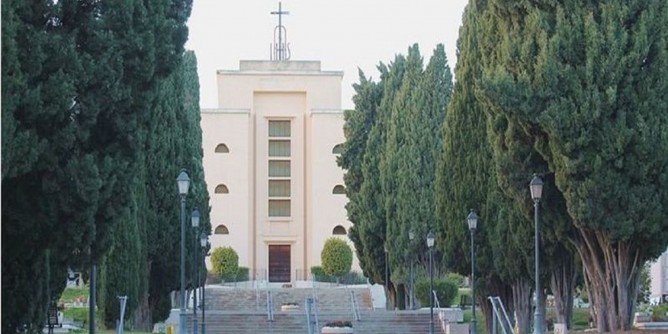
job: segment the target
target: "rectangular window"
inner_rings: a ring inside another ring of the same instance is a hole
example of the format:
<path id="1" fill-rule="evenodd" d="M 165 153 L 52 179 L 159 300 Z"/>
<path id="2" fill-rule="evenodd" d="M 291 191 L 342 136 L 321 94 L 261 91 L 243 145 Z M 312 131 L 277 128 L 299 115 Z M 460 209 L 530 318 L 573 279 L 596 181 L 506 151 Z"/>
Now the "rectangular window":
<path id="1" fill-rule="evenodd" d="M 269 200 L 269 217 L 290 217 L 291 213 L 290 200 Z"/>
<path id="2" fill-rule="evenodd" d="M 289 197 L 291 192 L 290 189 L 290 180 L 269 180 L 269 197 Z"/>
<path id="3" fill-rule="evenodd" d="M 269 177 L 291 177 L 290 161 L 288 160 L 269 160 Z"/>
<path id="4" fill-rule="evenodd" d="M 291 153 L 291 148 L 289 140 L 269 140 L 269 157 L 290 157 Z"/>
<path id="5" fill-rule="evenodd" d="M 290 121 L 277 121 L 273 120 L 275 121 L 269 121 L 269 137 L 290 137 L 291 135 Z"/>

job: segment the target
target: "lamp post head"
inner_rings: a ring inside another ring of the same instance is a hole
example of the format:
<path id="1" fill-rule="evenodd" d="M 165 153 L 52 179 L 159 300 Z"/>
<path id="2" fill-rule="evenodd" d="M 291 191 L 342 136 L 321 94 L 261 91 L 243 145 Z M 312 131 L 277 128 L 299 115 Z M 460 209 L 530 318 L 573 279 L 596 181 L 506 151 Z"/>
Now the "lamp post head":
<path id="1" fill-rule="evenodd" d="M 427 247 L 431 249 L 434 245 L 435 241 L 435 237 L 433 231 L 430 231 L 427 236 Z"/>
<path id="2" fill-rule="evenodd" d="M 194 228 L 198 228 L 199 227 L 200 213 L 198 209 L 196 208 L 195 207 L 192 211 L 191 216 L 192 227 Z"/>
<path id="3" fill-rule="evenodd" d="M 530 187 L 531 195 L 532 199 L 536 202 L 540 201 L 542 193 L 543 186 L 543 182 L 541 178 L 534 174 L 532 179 L 530 183 Z"/>
<path id="4" fill-rule="evenodd" d="M 200 246 L 204 249 L 206 249 L 209 241 L 208 240 L 208 236 L 206 232 L 202 231 L 200 235 Z"/>
<path id="5" fill-rule="evenodd" d="M 478 217 L 476 213 L 472 208 L 470 211 L 470 212 L 467 217 L 468 226 L 469 230 L 474 231 L 476 230 L 477 226 Z"/>
<path id="6" fill-rule="evenodd" d="M 182 169 L 176 180 L 177 182 L 179 193 L 180 195 L 185 196 L 188 192 L 190 180 L 188 175 L 185 169 Z"/>

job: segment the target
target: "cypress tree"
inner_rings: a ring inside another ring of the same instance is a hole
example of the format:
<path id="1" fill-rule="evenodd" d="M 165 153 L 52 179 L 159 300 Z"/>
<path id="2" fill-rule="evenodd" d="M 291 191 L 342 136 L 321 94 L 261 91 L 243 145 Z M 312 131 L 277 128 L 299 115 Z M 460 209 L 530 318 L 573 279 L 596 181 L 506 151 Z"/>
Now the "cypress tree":
<path id="1" fill-rule="evenodd" d="M 180 61 L 187 32 L 185 22 L 190 13 L 191 0 L 113 3 L 109 2 L 61 0 L 3 1 L 3 52 L 9 56 L 3 59 L 2 81 L 3 163 L 2 177 L 3 183 L 2 209 L 3 249 L 3 286 L 11 286 L 16 293 L 3 295 L 3 331 L 11 332 L 26 325 L 29 330 L 41 331 L 47 303 L 61 292 L 67 266 L 84 270 L 89 259 L 99 262 L 114 242 L 114 232 L 124 217 L 138 217 L 133 224 L 141 224 L 141 211 L 125 213 L 125 208 L 143 208 L 142 187 L 134 187 L 135 171 L 141 171 L 142 129 L 146 123 L 149 95 L 159 81 L 167 76 Z M 45 266 L 50 266 L 52 285 L 42 274 Z M 35 284 L 34 277 L 45 282 Z M 134 229 L 142 230 L 141 225 L 135 225 Z"/>
<path id="2" fill-rule="evenodd" d="M 516 117 L 502 113 L 497 110 L 497 92 L 486 78 L 501 65 L 513 70 L 525 63 L 530 63 L 536 58 L 537 40 L 525 37 L 538 29 L 542 21 L 538 15 L 527 15 L 521 6 L 506 6 L 491 7 L 503 14 L 490 10 L 482 11 L 481 18 L 485 23 L 480 41 L 483 63 L 486 70 L 477 84 L 479 96 L 484 109 L 488 111 L 490 124 L 488 133 L 493 150 L 493 159 L 497 174 L 497 179 L 504 196 L 512 201 L 505 203 L 518 211 L 513 214 L 515 220 L 507 223 L 525 226 L 515 230 L 524 232 L 518 238 L 526 240 L 534 240 L 533 204 L 528 193 L 528 184 L 532 173 L 546 171 L 542 175 L 545 185 L 540 205 L 541 217 L 540 250 L 542 287 L 551 286 L 555 301 L 557 322 L 570 324 L 572 303 L 576 273 L 575 252 L 571 241 L 575 232 L 571 219 L 567 214 L 563 196 L 554 188 L 553 175 L 548 172 L 549 168 L 544 158 L 535 150 L 533 142 L 544 140 L 535 131 L 519 123 Z M 518 317 L 522 318 L 530 313 L 529 293 L 515 293 L 523 298 L 515 301 L 518 306 L 522 304 L 522 310 L 517 309 Z M 528 269 L 524 275 L 516 275 L 515 278 L 534 277 L 533 252 L 522 258 Z M 528 331 L 528 322 L 520 320 L 520 331 Z M 521 18 L 527 19 L 522 24 Z M 541 298 L 547 297 L 541 293 Z"/>
<path id="3" fill-rule="evenodd" d="M 468 276 L 471 270 L 470 239 L 466 218 L 470 209 L 475 209 L 479 217 L 479 223 L 475 235 L 476 254 L 475 282 L 477 299 L 484 315 L 488 329 L 492 328 L 492 309 L 485 296 L 499 296 L 512 314 L 513 308 L 513 294 L 507 276 L 495 270 L 491 270 L 500 259 L 500 254 L 494 249 L 493 244 L 497 237 L 496 225 L 499 221 L 500 204 L 498 199 L 500 195 L 493 166 L 493 152 L 488 142 L 487 131 L 487 117 L 476 96 L 476 81 L 482 72 L 479 41 L 480 29 L 479 17 L 481 12 L 476 2 L 471 2 L 465 11 L 458 41 L 459 56 L 455 71 L 457 79 L 444 122 L 442 151 L 438 159 L 436 182 L 436 199 L 440 224 L 437 225 L 437 240 L 443 240 L 436 245 L 442 253 L 446 265 L 449 269 Z"/>
<path id="4" fill-rule="evenodd" d="M 547 162 L 550 171 L 554 173 L 554 184 L 563 197 L 566 210 L 578 232 L 572 237 L 582 261 L 596 315 L 596 321 L 599 331 L 625 330 L 630 327 L 642 264 L 666 249 L 666 216 L 668 162 L 665 154 L 668 141 L 665 129 L 668 119 L 666 98 L 667 84 L 663 74 L 667 66 L 668 6 L 662 2 L 630 1 L 614 1 L 603 4 L 566 1 L 558 3 L 522 4 L 512 6 L 502 3 L 488 8 L 497 20 L 492 26 L 505 25 L 516 28 L 522 33 L 505 35 L 496 40 L 501 47 L 490 53 L 485 88 L 494 112 L 511 120 L 530 137 L 533 153 Z"/>
<path id="5" fill-rule="evenodd" d="M 397 92 L 391 102 L 389 119 L 385 126 L 386 140 L 379 168 L 385 214 L 387 220 L 385 241 L 391 273 L 390 280 L 395 292 L 401 291 L 401 286 L 408 281 L 408 245 L 408 232 L 415 221 L 421 225 L 425 223 L 420 218 L 413 215 L 419 210 L 419 200 L 425 200 L 416 196 L 416 187 L 419 170 L 416 170 L 419 153 L 414 151 L 415 145 L 411 141 L 411 131 L 418 127 L 415 116 L 423 109 L 423 95 L 420 90 L 415 88 L 420 84 L 423 73 L 423 61 L 417 43 L 409 48 L 404 64 L 404 72 Z M 420 232 L 416 231 L 416 235 L 427 235 L 421 232 L 427 228 L 421 226 Z"/>
<path id="6" fill-rule="evenodd" d="M 395 284 L 405 282 L 410 256 L 426 249 L 424 242 L 417 243 L 427 235 L 428 223 L 435 220 L 433 180 L 435 176 L 435 156 L 440 146 L 440 131 L 452 85 L 452 79 L 443 46 L 438 46 L 425 71 L 418 46 L 414 45 L 409 50 L 408 56 L 398 55 L 390 65 L 379 64 L 378 68 L 381 74 L 379 83 L 373 82 L 360 73 L 360 83 L 356 85 L 355 110 L 346 112 L 346 140 L 339 164 L 347 170 L 345 179 L 349 201 L 347 207 L 349 218 L 354 224 L 349 235 L 355 244 L 360 264 L 367 276 L 374 282 L 384 282 L 385 266 L 385 247 L 388 251 L 392 282 L 385 282 L 395 301 L 397 292 L 402 292 L 402 287 Z M 411 230 L 418 237 L 413 245 L 409 245 L 408 234 Z"/>
<path id="7" fill-rule="evenodd" d="M 344 128 L 345 139 L 341 156 L 337 159 L 337 163 L 346 170 L 344 177 L 346 188 L 346 194 L 349 200 L 346 206 L 348 218 L 353 224 L 349 231 L 349 237 L 354 243 L 357 256 L 360 261 L 363 272 L 366 277 L 371 277 L 366 265 L 367 254 L 372 250 L 366 250 L 366 245 L 362 240 L 362 235 L 365 231 L 364 224 L 363 198 L 359 193 L 364 180 L 361 163 L 366 150 L 366 146 L 370 130 L 375 121 L 376 111 L 382 96 L 382 86 L 366 78 L 364 74 L 360 69 L 359 74 L 359 82 L 353 85 L 356 93 L 353 98 L 355 110 L 345 110 L 344 117 L 345 121 Z"/>

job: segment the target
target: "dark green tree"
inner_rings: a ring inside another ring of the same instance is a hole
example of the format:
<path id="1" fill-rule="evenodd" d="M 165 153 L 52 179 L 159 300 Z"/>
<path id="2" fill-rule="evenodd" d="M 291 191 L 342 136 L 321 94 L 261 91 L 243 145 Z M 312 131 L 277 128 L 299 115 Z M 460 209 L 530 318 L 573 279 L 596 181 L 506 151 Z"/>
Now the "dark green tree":
<path id="1" fill-rule="evenodd" d="M 492 245 L 497 238 L 496 224 L 499 223 L 501 205 L 498 200 L 501 196 L 497 183 L 493 162 L 493 153 L 488 141 L 487 129 L 488 123 L 485 111 L 481 106 L 476 95 L 476 82 L 482 73 L 480 44 L 479 37 L 481 33 L 480 16 L 481 11 L 476 2 L 471 2 L 465 12 L 458 42 L 459 57 L 455 70 L 457 79 L 445 119 L 443 130 L 443 148 L 438 160 L 436 179 L 436 197 L 439 219 L 442 223 L 437 225 L 437 247 L 441 250 L 445 264 L 449 269 L 466 276 L 470 275 L 471 267 L 470 250 L 470 235 L 466 221 L 470 209 L 475 209 L 479 217 L 479 224 L 475 234 L 476 254 L 475 283 L 477 300 L 484 314 L 488 330 L 492 328 L 492 310 L 486 296 L 499 296 L 512 314 L 513 307 L 512 281 L 507 280 L 507 275 L 496 270 L 496 263 L 502 260 L 499 253 Z M 523 263 L 517 260 L 513 265 Z"/>
<path id="2" fill-rule="evenodd" d="M 408 56 L 398 55 L 390 65 L 379 64 L 378 68 L 381 74 L 379 83 L 375 83 L 361 75 L 360 82 L 356 87 L 356 109 L 346 113 L 346 141 L 339 164 L 347 170 L 345 180 L 350 201 L 347 207 L 349 216 L 354 225 L 351 232 L 364 273 L 375 282 L 385 281 L 385 247 L 389 252 L 390 277 L 394 278 L 395 282 L 384 282 L 392 300 L 396 300 L 396 292 L 404 289 L 401 284 L 406 282 L 410 259 L 409 255 L 420 254 L 418 260 L 423 259 L 426 248 L 424 239 L 429 229 L 428 224 L 436 219 L 434 200 L 435 157 L 440 149 L 441 128 L 452 87 L 452 78 L 443 46 L 438 46 L 426 69 L 416 44 L 409 49 Z M 409 245 L 408 231 L 416 235 L 415 244 Z M 427 261 L 418 261 L 424 265 Z"/>
<path id="3" fill-rule="evenodd" d="M 359 193 L 364 180 L 361 162 L 366 152 L 367 141 L 369 132 L 375 121 L 376 111 L 382 96 L 382 86 L 366 78 L 364 74 L 360 69 L 359 74 L 359 83 L 354 84 L 355 94 L 353 98 L 355 110 L 345 110 L 344 117 L 345 121 L 344 128 L 345 139 L 341 156 L 337 159 L 337 163 L 345 170 L 344 179 L 348 201 L 346 208 L 348 218 L 353 224 L 348 234 L 354 245 L 358 259 L 366 259 L 372 249 L 366 249 L 366 245 L 362 240 L 362 234 L 366 232 L 365 228 L 363 198 Z M 365 277 L 371 277 L 366 265 L 361 265 Z"/>
<path id="4" fill-rule="evenodd" d="M 379 167 L 379 179 L 381 183 L 382 199 L 387 219 L 385 243 L 388 254 L 388 264 L 391 274 L 389 278 L 388 287 L 392 286 L 395 293 L 401 293 L 408 282 L 409 260 L 407 252 L 411 252 L 408 248 L 409 237 L 408 232 L 413 224 L 420 225 L 420 231 L 413 231 L 418 235 L 427 235 L 421 231 L 428 229 L 425 225 L 428 221 L 414 215 L 420 211 L 419 201 L 428 200 L 417 196 L 420 170 L 417 170 L 420 152 L 414 152 L 416 141 L 411 139 L 412 131 L 419 127 L 415 117 L 424 110 L 424 94 L 418 89 L 423 73 L 423 60 L 417 44 L 409 48 L 404 64 L 404 70 L 401 82 L 391 102 L 389 119 L 385 126 L 386 140 Z M 392 300 L 396 301 L 398 296 L 393 293 Z"/>
<path id="5" fill-rule="evenodd" d="M 3 295 L 3 331 L 12 332 L 25 326 L 31 331 L 41 331 L 47 303 L 62 292 L 66 267 L 88 268 L 88 261 L 99 262 L 114 243 L 116 230 L 144 232 L 143 211 L 146 201 L 136 173 L 142 173 L 144 129 L 148 123 L 151 97 L 158 83 L 170 74 L 180 62 L 187 33 L 185 23 L 190 13 L 191 0 L 143 2 L 56 1 L 3 1 L 2 43 L 3 47 L 2 91 L 3 151 L 2 189 L 3 287 L 11 287 L 12 293 Z M 143 254 L 141 248 L 128 250 L 131 257 Z M 121 229 L 118 225 L 126 218 L 134 220 Z M 134 277 L 133 282 L 145 282 L 145 279 Z"/>
<path id="6" fill-rule="evenodd" d="M 667 190 L 666 125 L 668 121 L 666 94 L 668 83 L 659 72 L 667 66 L 668 6 L 663 2 L 615 1 L 606 3 L 558 2 L 542 2 L 538 5 L 526 2 L 509 4 L 504 1 L 495 1 L 489 8 L 496 21 L 490 23 L 494 28 L 513 27 L 518 33 L 500 36 L 488 42 L 498 44 L 482 57 L 488 57 L 485 88 L 493 113 L 500 115 L 524 132 L 523 136 L 511 138 L 515 142 L 528 139 L 534 153 L 544 160 L 553 174 L 554 186 L 563 195 L 566 211 L 578 232 L 571 236 L 581 258 L 596 317 L 596 323 L 600 332 L 630 328 L 642 264 L 666 249 L 666 219 Z"/>
<path id="7" fill-rule="evenodd" d="M 384 252 L 386 237 L 387 223 L 385 213 L 385 199 L 383 195 L 381 181 L 379 177 L 382 154 L 385 147 L 387 130 L 386 125 L 389 121 L 392 102 L 400 85 L 404 70 L 405 60 L 403 56 L 397 56 L 394 62 L 387 66 L 382 64 L 378 66 L 381 75 L 382 97 L 377 108 L 376 115 L 367 140 L 366 149 L 361 161 L 363 182 L 359 192 L 361 214 L 359 228 L 361 241 L 369 252 L 365 254 L 365 257 L 360 259 L 360 264 L 371 280 L 376 283 L 381 282 L 389 288 L 389 282 L 385 282 L 385 256 Z"/>
<path id="8" fill-rule="evenodd" d="M 190 213 L 194 207 L 200 211 L 200 229 L 210 234 L 211 228 L 209 217 L 209 196 L 205 185 L 202 161 L 201 135 L 199 105 L 199 87 L 196 58 L 192 50 L 183 54 L 183 60 L 178 70 L 162 83 L 156 91 L 151 110 L 151 121 L 147 126 L 148 130 L 144 165 L 146 169 L 145 178 L 149 200 L 146 226 L 147 240 L 152 240 L 147 245 L 146 269 L 150 285 L 149 289 L 143 297 L 143 305 L 135 316 L 147 318 L 142 322 L 150 326 L 156 321 L 166 319 L 172 306 L 169 293 L 179 289 L 180 243 L 174 241 L 180 241 L 180 214 L 179 199 L 175 180 L 181 168 L 185 168 L 189 174 L 191 183 L 187 199 L 187 262 L 189 286 L 197 285 L 191 272 L 193 257 L 193 251 L 200 252 L 199 243 L 193 245 L 200 235 L 190 227 Z M 206 277 L 201 257 L 200 259 L 201 277 Z"/>
<path id="9" fill-rule="evenodd" d="M 416 260 L 418 264 L 426 268 L 428 261 L 424 255 L 427 251 L 425 240 L 428 231 L 435 229 L 434 224 L 437 220 L 435 198 L 436 159 L 442 145 L 442 129 L 445 112 L 452 90 L 452 77 L 443 46 L 438 44 L 425 70 L 417 44 L 409 48 L 406 60 L 406 67 L 401 86 L 395 98 L 388 130 L 387 144 L 380 176 L 384 186 L 383 191 L 386 196 L 386 215 L 393 218 L 388 221 L 388 248 L 393 277 L 406 288 L 408 282 L 411 260 Z M 408 232 L 413 232 L 416 237 L 411 243 Z M 437 255 L 435 268 L 440 268 Z"/>

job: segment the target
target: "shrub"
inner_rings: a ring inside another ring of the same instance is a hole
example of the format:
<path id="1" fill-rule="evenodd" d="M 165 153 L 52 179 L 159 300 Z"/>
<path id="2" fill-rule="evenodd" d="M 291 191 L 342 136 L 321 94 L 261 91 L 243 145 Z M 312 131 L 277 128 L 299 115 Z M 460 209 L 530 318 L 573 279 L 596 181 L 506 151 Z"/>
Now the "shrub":
<path id="1" fill-rule="evenodd" d="M 367 283 L 367 278 L 361 274 L 355 271 L 351 271 L 340 277 L 339 283 L 348 284 L 363 284 Z M 337 283 L 337 277 L 325 274 L 323 268 L 320 266 L 312 266 L 311 269 L 311 273 L 314 277 L 315 281 L 320 282 Z"/>
<path id="2" fill-rule="evenodd" d="M 341 277 L 341 283 L 348 284 L 366 284 L 367 282 L 367 278 L 362 275 L 361 273 L 353 271 L 350 272 Z"/>
<path id="3" fill-rule="evenodd" d="M 353 327 L 352 323 L 351 321 L 343 320 L 334 320 L 336 321 L 327 322 L 325 326 L 328 327 Z"/>
<path id="4" fill-rule="evenodd" d="M 327 275 L 339 277 L 347 273 L 351 270 L 353 256 L 351 248 L 345 241 L 335 237 L 328 238 L 324 245 L 321 255 L 321 259 L 323 271 Z"/>
<path id="5" fill-rule="evenodd" d="M 238 262 L 238 256 L 236 252 L 230 247 L 218 247 L 213 250 L 211 256 L 212 270 L 215 274 L 224 279 L 236 276 L 239 269 Z"/>
<path id="6" fill-rule="evenodd" d="M 457 273 L 455 273 L 452 272 L 447 274 L 447 278 L 453 282 L 459 287 L 461 288 L 466 287 L 464 283 L 465 279 L 466 278 L 462 275 Z"/>
<path id="7" fill-rule="evenodd" d="M 668 304 L 661 304 L 653 307 L 652 312 L 652 321 L 662 322 L 667 321 L 668 321 Z"/>
<path id="8" fill-rule="evenodd" d="M 238 270 L 234 273 L 229 273 L 224 275 L 220 277 L 222 281 L 227 282 L 239 282 L 248 281 L 249 273 L 249 268 L 247 267 L 238 267 Z"/>
<path id="9" fill-rule="evenodd" d="M 249 268 L 247 267 L 239 267 L 237 273 L 237 280 L 235 281 L 239 282 L 248 281 L 249 279 Z"/>
<path id="10" fill-rule="evenodd" d="M 438 278 L 440 279 L 434 279 L 433 286 L 439 302 L 442 307 L 449 307 L 453 302 L 458 292 L 457 284 L 448 279 Z M 428 306 L 430 301 L 429 291 L 430 283 L 428 278 L 420 280 L 416 283 L 416 295 L 422 306 Z"/>
<path id="11" fill-rule="evenodd" d="M 320 282 L 336 282 L 336 277 L 331 276 L 324 273 L 324 269 L 320 266 L 315 266 L 311 267 L 311 273 L 314 277 L 314 280 Z"/>
<path id="12" fill-rule="evenodd" d="M 220 284 L 222 281 L 220 276 L 216 274 L 211 271 L 207 271 L 206 284 Z"/>

